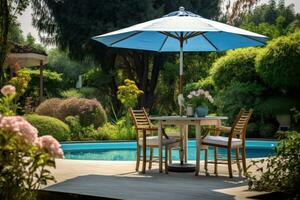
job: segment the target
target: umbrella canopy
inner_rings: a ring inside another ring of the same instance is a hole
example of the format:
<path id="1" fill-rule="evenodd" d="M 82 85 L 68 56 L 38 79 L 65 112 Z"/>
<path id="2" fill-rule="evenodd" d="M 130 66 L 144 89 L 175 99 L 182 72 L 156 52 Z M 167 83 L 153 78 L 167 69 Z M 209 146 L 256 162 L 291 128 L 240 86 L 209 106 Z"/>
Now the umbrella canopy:
<path id="1" fill-rule="evenodd" d="M 134 49 L 162 52 L 180 52 L 180 95 L 182 92 L 183 60 L 183 52 L 214 51 L 222 51 L 244 47 L 257 46 L 266 45 L 267 37 L 262 35 L 238 28 L 225 24 L 204 18 L 200 16 L 185 10 L 182 6 L 179 10 L 166 15 L 161 18 L 156 19 L 102 35 L 91 38 L 110 47 Z"/>

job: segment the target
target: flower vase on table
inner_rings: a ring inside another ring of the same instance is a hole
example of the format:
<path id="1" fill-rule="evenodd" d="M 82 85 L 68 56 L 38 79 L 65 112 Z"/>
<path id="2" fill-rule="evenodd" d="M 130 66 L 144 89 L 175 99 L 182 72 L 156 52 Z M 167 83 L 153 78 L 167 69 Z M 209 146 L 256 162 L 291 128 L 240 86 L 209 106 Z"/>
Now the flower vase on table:
<path id="1" fill-rule="evenodd" d="M 198 106 L 195 110 L 195 117 L 204 117 L 208 115 L 208 111 L 209 111 L 207 107 L 203 106 Z"/>
<path id="2" fill-rule="evenodd" d="M 192 108 L 195 107 L 193 115 L 196 117 L 206 117 L 204 116 L 208 115 L 208 106 L 206 106 L 210 103 L 213 103 L 213 99 L 209 92 L 202 89 L 198 89 L 190 92 L 187 97 L 188 99 L 189 104 L 187 106 L 187 116 L 189 116 L 191 110 L 190 107 Z M 193 107 L 190 106 L 192 105 Z"/>

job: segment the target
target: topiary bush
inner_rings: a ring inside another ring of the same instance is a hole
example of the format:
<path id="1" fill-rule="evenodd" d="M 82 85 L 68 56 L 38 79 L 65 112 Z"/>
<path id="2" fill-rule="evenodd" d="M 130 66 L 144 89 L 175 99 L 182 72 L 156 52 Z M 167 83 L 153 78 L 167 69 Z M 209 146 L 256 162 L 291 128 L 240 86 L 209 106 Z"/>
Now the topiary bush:
<path id="1" fill-rule="evenodd" d="M 64 121 L 67 116 L 78 116 L 80 121 L 81 126 L 88 126 L 92 125 L 96 128 L 103 126 L 107 119 L 106 113 L 103 108 L 101 104 L 95 99 L 73 98 L 69 98 L 65 100 L 64 99 L 59 108 L 59 116 L 58 114 L 59 119 L 63 120 Z"/>
<path id="2" fill-rule="evenodd" d="M 50 116 L 52 117 L 59 118 L 57 117 L 59 114 L 59 110 L 60 106 L 63 101 L 62 99 L 56 98 L 52 98 L 44 101 L 36 108 L 35 112 L 40 115 Z"/>
<path id="3" fill-rule="evenodd" d="M 31 114 L 29 115 L 25 115 L 26 120 L 32 124 L 33 126 L 37 128 L 40 136 L 45 135 L 51 135 L 56 139 L 60 141 L 65 141 L 70 139 L 70 131 L 69 126 L 60 120 L 52 117 L 39 115 L 35 114 Z"/>
<path id="4" fill-rule="evenodd" d="M 257 74 L 255 70 L 255 58 L 258 53 L 260 49 L 256 48 L 247 48 L 245 49 L 239 49 L 230 51 L 224 56 L 220 58 L 214 63 L 210 73 L 215 84 L 217 88 L 222 89 L 229 85 L 233 82 L 251 82 L 259 80 L 259 76 Z"/>
<path id="5" fill-rule="evenodd" d="M 258 55 L 256 59 L 256 70 L 263 80 L 269 85 L 273 88 L 278 88 L 292 90 L 296 89 L 300 89 L 300 53 L 300 31 L 295 33 L 287 36 L 280 37 L 271 41 Z"/>
<path id="6" fill-rule="evenodd" d="M 37 114 L 51 116 L 59 119 L 65 122 L 66 117 L 71 116 L 78 116 L 80 121 L 80 126 L 88 126 L 92 125 L 96 128 L 103 126 L 107 119 L 106 113 L 101 104 L 95 99 L 88 99 L 72 97 L 65 99 L 61 99 L 55 98 L 47 100 L 40 104 L 36 110 Z"/>

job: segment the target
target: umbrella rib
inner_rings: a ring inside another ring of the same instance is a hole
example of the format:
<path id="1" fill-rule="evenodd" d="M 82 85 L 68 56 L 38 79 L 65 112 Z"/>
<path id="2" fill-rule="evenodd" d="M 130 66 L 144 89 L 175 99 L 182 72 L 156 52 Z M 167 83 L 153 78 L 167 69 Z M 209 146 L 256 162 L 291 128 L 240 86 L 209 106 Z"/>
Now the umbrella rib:
<path id="1" fill-rule="evenodd" d="M 214 47 L 216 51 L 220 51 L 219 50 L 207 37 L 203 34 L 205 33 L 201 34 L 209 43 L 210 45 Z"/>
<path id="2" fill-rule="evenodd" d="M 160 48 L 159 51 L 159 53 L 165 44 L 169 36 L 167 34 L 166 37 L 163 42 L 163 43 Z"/>
<path id="3" fill-rule="evenodd" d="M 173 38 L 179 40 L 179 38 L 172 34 L 168 32 L 160 31 L 160 33 Z"/>
<path id="4" fill-rule="evenodd" d="M 126 37 L 120 39 L 110 44 L 110 46 L 111 46 L 122 41 L 130 38 L 138 34 L 143 33 L 141 32 L 136 32 Z"/>

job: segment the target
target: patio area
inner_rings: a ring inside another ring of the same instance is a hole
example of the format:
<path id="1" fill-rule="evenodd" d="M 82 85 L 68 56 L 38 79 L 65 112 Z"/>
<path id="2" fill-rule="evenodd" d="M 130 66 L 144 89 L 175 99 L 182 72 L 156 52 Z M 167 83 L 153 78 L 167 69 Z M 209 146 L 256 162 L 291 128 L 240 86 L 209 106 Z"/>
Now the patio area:
<path id="1" fill-rule="evenodd" d="M 77 160 L 57 159 L 57 168 L 52 171 L 57 180 L 57 183 L 49 185 L 42 190 L 46 191 L 70 193 L 81 195 L 88 195 L 93 197 L 117 199 L 170 199 L 174 200 L 179 199 L 211 199 L 257 199 L 256 196 L 266 193 L 248 191 L 246 180 L 238 176 L 237 167 L 233 165 L 234 179 L 228 178 L 227 165 L 219 165 L 219 177 L 212 175 L 208 177 L 203 173 L 203 166 L 201 162 L 200 174 L 197 178 L 193 173 L 172 173 L 166 174 L 158 172 L 158 165 L 153 165 L 153 170 L 149 171 L 145 174 L 140 174 L 135 172 L 135 162 L 127 161 L 85 161 Z M 209 172 L 213 173 L 213 166 L 209 165 Z"/>

